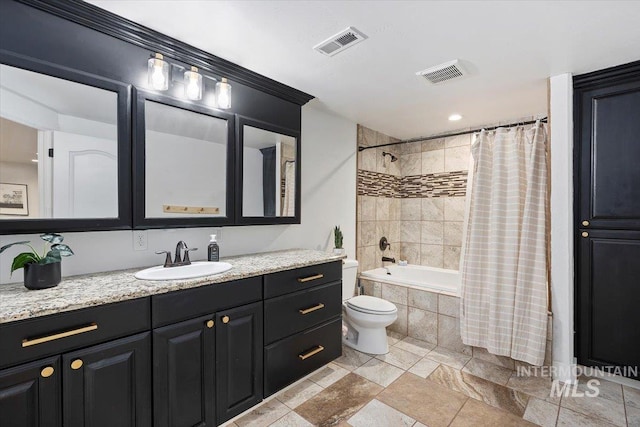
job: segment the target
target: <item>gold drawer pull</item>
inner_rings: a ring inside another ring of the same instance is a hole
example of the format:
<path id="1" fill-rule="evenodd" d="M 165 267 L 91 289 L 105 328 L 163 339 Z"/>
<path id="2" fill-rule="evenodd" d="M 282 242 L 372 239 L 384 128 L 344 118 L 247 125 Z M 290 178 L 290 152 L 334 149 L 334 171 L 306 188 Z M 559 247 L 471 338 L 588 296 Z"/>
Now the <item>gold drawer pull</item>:
<path id="1" fill-rule="evenodd" d="M 213 328 L 214 324 L 214 320 L 210 320 L 206 322 L 207 329 L 208 328 Z"/>
<path id="2" fill-rule="evenodd" d="M 222 318 L 222 322 L 225 324 L 227 324 L 230 320 L 229 316 L 223 316 Z"/>
<path id="3" fill-rule="evenodd" d="M 88 332 L 98 329 L 98 325 L 94 323 L 80 328 L 79 328 L 62 332 L 55 334 L 33 339 L 23 339 L 22 344 L 22 348 L 27 347 L 56 340 L 63 338 Z"/>
<path id="4" fill-rule="evenodd" d="M 307 314 L 323 308 L 326 306 L 322 303 L 320 303 L 312 307 L 310 307 L 306 309 L 300 309 L 299 312 L 301 315 L 305 315 Z"/>
<path id="5" fill-rule="evenodd" d="M 323 351 L 324 349 L 324 347 L 320 345 L 318 347 L 304 354 L 300 354 L 299 357 L 302 360 L 304 360 L 313 356 Z"/>
<path id="6" fill-rule="evenodd" d="M 55 371 L 53 367 L 49 366 L 46 367 L 41 370 L 41 375 L 43 378 L 47 378 L 53 375 L 54 371 Z"/>
<path id="7" fill-rule="evenodd" d="M 83 361 L 80 359 L 76 359 L 70 365 L 73 370 L 77 370 L 81 368 L 83 365 Z"/>
<path id="8" fill-rule="evenodd" d="M 303 283 L 314 280 L 320 279 L 324 277 L 324 275 L 322 274 L 317 274 L 315 275 L 297 279 L 299 283 Z"/>

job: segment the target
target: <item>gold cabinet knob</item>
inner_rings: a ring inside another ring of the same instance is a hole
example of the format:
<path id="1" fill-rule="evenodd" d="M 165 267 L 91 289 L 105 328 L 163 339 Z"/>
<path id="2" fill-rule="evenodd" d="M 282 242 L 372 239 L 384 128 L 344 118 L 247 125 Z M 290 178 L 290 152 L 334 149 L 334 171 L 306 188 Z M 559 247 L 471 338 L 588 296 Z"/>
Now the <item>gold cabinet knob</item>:
<path id="1" fill-rule="evenodd" d="M 77 370 L 81 368 L 83 365 L 83 361 L 80 359 L 76 359 L 71 363 L 71 367 L 73 370 Z"/>
<path id="2" fill-rule="evenodd" d="M 55 371 L 53 367 L 49 366 L 47 366 L 41 370 L 41 375 L 43 378 L 47 378 L 53 375 L 54 371 Z"/>
<path id="3" fill-rule="evenodd" d="M 587 232 L 583 232 L 581 233 L 582 237 L 583 237 L 585 238 L 589 236 L 589 233 Z"/>
<path id="4" fill-rule="evenodd" d="M 223 316 L 222 318 L 222 322 L 226 324 L 230 321 L 230 320 L 229 316 Z"/>
<path id="5" fill-rule="evenodd" d="M 214 321 L 212 320 L 210 320 L 206 322 L 207 329 L 208 328 L 213 328 L 214 324 Z"/>
<path id="6" fill-rule="evenodd" d="M 585 221 L 582 221 L 582 225 L 585 226 L 589 226 L 590 224 L 591 223 L 587 220 L 583 220 Z"/>

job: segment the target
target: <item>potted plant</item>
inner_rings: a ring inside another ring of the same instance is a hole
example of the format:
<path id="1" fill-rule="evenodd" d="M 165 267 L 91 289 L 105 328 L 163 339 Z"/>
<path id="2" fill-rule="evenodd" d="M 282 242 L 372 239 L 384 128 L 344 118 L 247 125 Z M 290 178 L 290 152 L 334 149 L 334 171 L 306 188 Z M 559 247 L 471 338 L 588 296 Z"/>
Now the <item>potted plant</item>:
<path id="1" fill-rule="evenodd" d="M 338 255 L 342 255 L 344 254 L 343 243 L 343 234 L 339 226 L 335 226 L 334 229 L 334 251 L 333 249 L 334 254 Z"/>
<path id="2" fill-rule="evenodd" d="M 22 241 L 9 244 L 0 248 L 0 253 L 15 245 L 23 245 L 29 247 L 32 251 L 19 253 L 13 260 L 10 273 L 24 267 L 24 285 L 29 289 L 43 289 L 57 286 L 61 281 L 61 257 L 66 257 L 74 254 L 70 247 L 61 243 L 64 239 L 61 235 L 53 233 L 40 235 L 41 239 L 45 241 L 44 248 L 41 256 L 31 245 L 29 241 Z"/>

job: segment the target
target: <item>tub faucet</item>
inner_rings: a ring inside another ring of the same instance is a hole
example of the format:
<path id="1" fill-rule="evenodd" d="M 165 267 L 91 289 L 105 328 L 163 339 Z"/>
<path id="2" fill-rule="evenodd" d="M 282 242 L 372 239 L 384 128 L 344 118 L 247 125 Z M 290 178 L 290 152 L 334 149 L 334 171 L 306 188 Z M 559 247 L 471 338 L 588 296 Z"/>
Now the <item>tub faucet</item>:
<path id="1" fill-rule="evenodd" d="M 383 256 L 382 258 L 382 262 L 389 262 L 396 263 L 396 262 L 395 258 L 394 258 Z"/>

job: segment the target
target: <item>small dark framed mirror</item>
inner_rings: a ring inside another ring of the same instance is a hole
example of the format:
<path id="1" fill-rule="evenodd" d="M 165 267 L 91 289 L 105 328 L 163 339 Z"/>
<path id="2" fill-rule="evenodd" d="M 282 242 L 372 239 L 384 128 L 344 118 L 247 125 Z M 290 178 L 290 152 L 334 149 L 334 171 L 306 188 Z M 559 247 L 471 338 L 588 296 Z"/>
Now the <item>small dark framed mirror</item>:
<path id="1" fill-rule="evenodd" d="M 237 165 L 238 193 L 236 200 L 236 208 L 239 224 L 299 224 L 301 215 L 301 175 L 300 160 L 301 143 L 300 132 L 280 127 L 244 117 L 239 117 L 237 121 L 238 147 Z"/>
<path id="2" fill-rule="evenodd" d="M 130 126 L 131 92 L 130 86 L 103 78 L 6 53 L 0 53 L 0 234 L 127 229 L 131 227 L 131 174 Z"/>
<path id="3" fill-rule="evenodd" d="M 134 110 L 134 197 L 133 202 L 134 228 L 151 228 L 209 226 L 228 225 L 234 222 L 234 155 L 235 151 L 234 116 L 215 109 L 168 97 L 154 92 L 137 89 Z"/>

